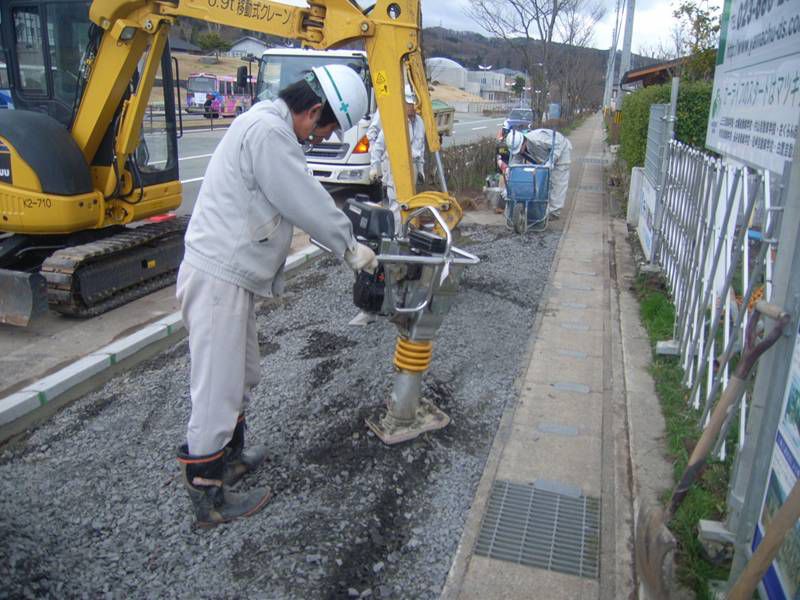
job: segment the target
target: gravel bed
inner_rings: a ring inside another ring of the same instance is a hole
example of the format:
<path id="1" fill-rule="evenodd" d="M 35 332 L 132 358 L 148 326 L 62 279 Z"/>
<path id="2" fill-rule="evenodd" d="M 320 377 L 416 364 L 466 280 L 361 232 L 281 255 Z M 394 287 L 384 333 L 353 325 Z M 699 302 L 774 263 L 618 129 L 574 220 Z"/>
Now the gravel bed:
<path id="1" fill-rule="evenodd" d="M 382 404 L 392 385 L 395 327 L 383 320 L 361 329 L 346 326 L 357 311 L 351 303 L 352 274 L 335 260 L 323 259 L 293 279 L 285 297 L 262 305 L 258 317 L 263 373 L 248 413 L 249 435 L 269 444 L 271 462 L 239 485 L 270 485 L 276 495 L 267 507 L 254 517 L 210 530 L 195 530 L 174 457 L 189 415 L 187 342 L 183 342 L 69 406 L 0 455 L 0 598 L 69 597 L 106 598 L 437 598 L 442 588 L 503 410 L 516 396 L 515 379 L 520 375 L 533 324 L 559 236 L 553 232 L 516 236 L 499 227 L 462 226 L 460 246 L 480 256 L 482 263 L 467 269 L 458 298 L 435 340 L 433 362 L 424 379 L 424 395 L 450 414 L 452 422 L 447 428 L 390 449 L 366 431 L 364 416 Z"/>

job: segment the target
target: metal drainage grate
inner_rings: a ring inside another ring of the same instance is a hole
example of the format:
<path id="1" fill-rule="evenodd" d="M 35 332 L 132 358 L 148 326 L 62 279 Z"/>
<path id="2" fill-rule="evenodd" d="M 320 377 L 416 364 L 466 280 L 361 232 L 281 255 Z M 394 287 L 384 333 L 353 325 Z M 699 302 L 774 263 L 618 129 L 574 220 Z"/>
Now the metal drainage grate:
<path id="1" fill-rule="evenodd" d="M 598 578 L 600 537 L 600 500 L 592 497 L 565 495 L 537 488 L 531 484 L 518 484 L 502 481 L 495 481 L 475 548 L 475 554 L 486 557 L 583 577 Z"/>

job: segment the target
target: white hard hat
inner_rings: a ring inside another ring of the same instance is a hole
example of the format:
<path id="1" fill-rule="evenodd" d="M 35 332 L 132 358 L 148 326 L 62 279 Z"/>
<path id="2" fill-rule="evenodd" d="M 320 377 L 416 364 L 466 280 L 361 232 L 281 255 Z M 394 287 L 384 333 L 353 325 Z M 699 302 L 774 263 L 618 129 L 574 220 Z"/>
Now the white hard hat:
<path id="1" fill-rule="evenodd" d="M 506 136 L 505 141 L 506 146 L 509 150 L 509 152 L 513 155 L 519 154 L 521 150 L 524 139 L 523 133 L 515 130 L 511 130 Z"/>
<path id="2" fill-rule="evenodd" d="M 357 124 L 359 120 L 363 118 L 368 109 L 368 98 L 366 88 L 363 81 L 356 71 L 346 65 L 338 64 L 330 64 L 312 69 L 339 124 L 342 131 L 346 131 Z"/>
<path id="3" fill-rule="evenodd" d="M 416 104 L 416 96 L 410 84 L 406 84 L 404 90 L 405 102 L 412 104 Z"/>

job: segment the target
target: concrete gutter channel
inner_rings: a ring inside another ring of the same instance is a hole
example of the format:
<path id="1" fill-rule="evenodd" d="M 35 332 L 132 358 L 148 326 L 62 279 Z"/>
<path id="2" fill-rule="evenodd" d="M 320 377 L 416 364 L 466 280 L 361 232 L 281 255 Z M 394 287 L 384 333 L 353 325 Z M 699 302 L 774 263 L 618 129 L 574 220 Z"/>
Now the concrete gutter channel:
<path id="1" fill-rule="evenodd" d="M 119 374 L 131 369 L 170 347 L 187 335 L 179 312 L 175 312 L 141 328 L 135 332 L 94 351 L 69 365 L 26 386 L 22 389 L 0 399 L 0 444 L 47 419 L 60 409 L 80 397 L 99 388 L 105 383 Z M 323 250 L 309 245 L 288 257 L 285 270 L 288 278 L 295 275 L 298 271 L 323 255 Z"/>
<path id="2" fill-rule="evenodd" d="M 562 283 L 556 281 L 558 266 L 564 258 L 566 233 L 572 224 L 576 202 L 584 202 L 594 186 L 581 186 L 586 171 L 592 168 L 593 178 L 603 168 L 583 160 L 573 178 L 570 214 L 562 220 L 565 232 L 561 237 L 521 361 L 524 366 L 516 380 L 513 401 L 509 401 L 503 411 L 468 513 L 445 581 L 431 582 L 431 594 L 450 600 L 483 597 L 611 598 L 635 597 L 636 579 L 632 562 L 632 522 L 642 496 L 652 503 L 671 479 L 671 465 L 662 457 L 663 419 L 648 370 L 650 345 L 638 319 L 638 305 L 628 288 L 636 270 L 627 245 L 627 231 L 623 222 L 610 216 L 603 199 L 601 233 L 606 270 L 601 275 L 603 300 L 598 312 L 602 342 L 600 388 L 591 391 L 601 401 L 588 410 L 596 411 L 602 428 L 590 447 L 599 449 L 598 456 L 586 456 L 587 463 L 598 464 L 600 484 L 596 490 L 590 483 L 591 493 L 600 497 L 602 511 L 600 561 L 597 580 L 568 576 L 494 560 L 489 561 L 498 575 L 475 585 L 475 577 L 481 577 L 480 562 L 490 560 L 473 554 L 489 497 L 511 439 L 519 425 L 515 422 L 535 363 L 545 313 Z M 61 408 L 179 342 L 186 334 L 179 313 L 173 313 L 1 399 L 0 404 L 0 443 L 47 419 Z M 605 153 L 600 120 L 595 116 L 576 131 L 589 138 L 579 155 Z M 323 254 L 321 250 L 310 246 L 290 256 L 286 272 L 294 275 Z M 571 486 L 570 473 L 560 472 L 565 488 Z M 426 444 L 442 449 L 434 433 Z M 566 394 L 577 395 L 577 383 Z M 410 544 L 420 535 L 415 527 Z M 567 373 L 561 373 L 563 381 L 572 381 Z M 488 288 L 477 286 L 478 291 L 492 293 Z M 551 423 L 567 420 L 550 416 Z M 378 590 L 377 597 L 402 597 L 383 594 Z M 494 589 L 494 594 L 485 595 L 486 589 Z M 540 590 L 541 595 L 531 594 L 531 590 Z M 579 428 L 585 436 L 588 426 Z M 419 452 L 408 447 L 404 452 Z M 594 476 L 582 481 L 596 481 Z"/>

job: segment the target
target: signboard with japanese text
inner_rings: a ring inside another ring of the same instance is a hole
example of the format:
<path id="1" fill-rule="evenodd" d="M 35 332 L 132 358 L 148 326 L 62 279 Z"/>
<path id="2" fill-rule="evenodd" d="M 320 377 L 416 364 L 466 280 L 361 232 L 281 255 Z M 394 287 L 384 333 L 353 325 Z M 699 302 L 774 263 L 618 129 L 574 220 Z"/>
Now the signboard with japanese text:
<path id="1" fill-rule="evenodd" d="M 800 332 L 798 332 L 782 404 L 781 417 L 776 436 L 767 486 L 752 543 L 751 550 L 755 549 L 763 538 L 767 526 L 774 514 L 782 505 L 796 482 L 800 477 Z M 800 597 L 800 523 L 797 523 L 792 531 L 788 533 L 774 561 L 762 581 L 767 597 L 771 600 L 795 600 Z"/>
<path id="2" fill-rule="evenodd" d="M 782 172 L 785 162 L 792 158 L 800 116 L 800 0 L 725 0 L 721 26 L 721 33 L 706 140 L 707 147 L 726 156 L 740 160 L 752 166 Z"/>

